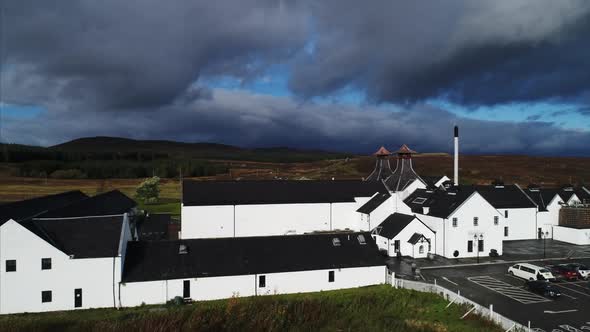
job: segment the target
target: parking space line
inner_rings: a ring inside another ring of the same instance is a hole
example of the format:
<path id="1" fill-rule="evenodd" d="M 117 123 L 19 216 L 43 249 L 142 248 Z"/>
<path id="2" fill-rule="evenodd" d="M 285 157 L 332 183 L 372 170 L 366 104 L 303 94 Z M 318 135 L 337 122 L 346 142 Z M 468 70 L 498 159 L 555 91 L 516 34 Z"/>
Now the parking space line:
<path id="1" fill-rule="evenodd" d="M 469 277 L 466 279 L 483 287 L 498 293 L 521 303 L 525 304 L 529 304 L 545 302 L 549 302 L 550 300 L 528 291 L 520 287 L 512 285 L 497 279 L 490 276 L 476 276 L 472 277 Z"/>
<path id="2" fill-rule="evenodd" d="M 581 292 L 575 289 L 573 289 L 569 287 L 567 287 L 561 284 L 556 283 L 553 285 L 564 288 L 570 291 L 583 295 L 587 297 L 590 297 L 590 295 L 586 293 Z"/>

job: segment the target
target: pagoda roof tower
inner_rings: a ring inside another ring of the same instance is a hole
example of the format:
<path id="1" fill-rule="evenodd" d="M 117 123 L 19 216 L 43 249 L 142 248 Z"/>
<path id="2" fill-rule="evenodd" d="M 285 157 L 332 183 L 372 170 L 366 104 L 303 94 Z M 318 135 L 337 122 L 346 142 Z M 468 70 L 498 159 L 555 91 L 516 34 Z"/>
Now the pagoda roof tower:
<path id="1" fill-rule="evenodd" d="M 409 185 L 417 179 L 426 184 L 424 180 L 414 171 L 412 164 L 412 155 L 418 153 L 404 144 L 396 152 L 397 155 L 396 168 L 390 176 L 386 178 L 384 182 L 388 189 L 393 192 L 402 191 Z"/>
<path id="2" fill-rule="evenodd" d="M 375 167 L 371 174 L 364 181 L 383 181 L 393 173 L 390 164 L 389 156 L 392 154 L 384 147 L 382 146 L 372 155 L 376 156 L 376 162 Z"/>

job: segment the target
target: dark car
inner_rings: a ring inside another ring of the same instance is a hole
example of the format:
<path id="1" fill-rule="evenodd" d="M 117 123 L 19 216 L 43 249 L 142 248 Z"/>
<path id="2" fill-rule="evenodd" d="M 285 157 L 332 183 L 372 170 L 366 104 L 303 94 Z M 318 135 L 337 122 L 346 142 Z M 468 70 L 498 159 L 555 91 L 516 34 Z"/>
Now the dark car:
<path id="1" fill-rule="evenodd" d="M 567 264 L 563 264 L 561 265 L 566 266 L 573 269 L 577 272 L 579 278 L 586 280 L 590 277 L 590 268 L 582 264 L 578 263 L 571 263 Z"/>
<path id="2" fill-rule="evenodd" d="M 578 278 L 578 272 L 573 268 L 569 266 L 565 265 L 549 265 L 545 267 L 545 268 L 549 270 L 555 277 L 557 281 L 568 280 L 577 280 Z"/>
<path id="3" fill-rule="evenodd" d="M 557 288 L 547 281 L 535 280 L 531 281 L 526 281 L 526 287 L 532 292 L 537 293 L 546 297 L 550 297 L 555 298 L 561 296 L 561 292 Z"/>

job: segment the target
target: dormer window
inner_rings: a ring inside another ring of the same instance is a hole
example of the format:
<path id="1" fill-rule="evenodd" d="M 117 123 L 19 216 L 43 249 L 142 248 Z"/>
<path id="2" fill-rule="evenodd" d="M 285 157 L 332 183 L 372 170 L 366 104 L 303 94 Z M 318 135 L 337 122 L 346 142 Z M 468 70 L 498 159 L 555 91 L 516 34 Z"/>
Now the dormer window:
<path id="1" fill-rule="evenodd" d="M 422 197 L 419 197 L 415 198 L 412 202 L 412 203 L 419 204 L 423 204 L 427 199 Z"/>

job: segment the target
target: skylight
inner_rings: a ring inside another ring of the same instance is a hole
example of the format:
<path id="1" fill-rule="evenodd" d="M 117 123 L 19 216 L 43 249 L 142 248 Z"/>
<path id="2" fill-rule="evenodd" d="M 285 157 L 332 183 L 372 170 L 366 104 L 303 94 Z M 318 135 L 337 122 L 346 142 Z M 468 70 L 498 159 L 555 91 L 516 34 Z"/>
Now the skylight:
<path id="1" fill-rule="evenodd" d="M 332 240 L 333 246 L 341 246 L 341 242 L 339 238 L 333 238 Z"/>
<path id="2" fill-rule="evenodd" d="M 412 203 L 419 204 L 423 204 L 427 199 L 422 197 L 419 197 L 415 198 L 412 202 Z"/>
<path id="3" fill-rule="evenodd" d="M 366 244 L 366 241 L 364 235 L 360 234 L 357 237 L 359 244 L 364 245 Z"/>

